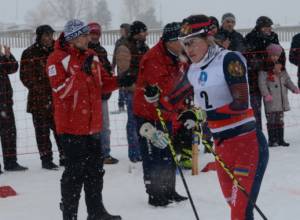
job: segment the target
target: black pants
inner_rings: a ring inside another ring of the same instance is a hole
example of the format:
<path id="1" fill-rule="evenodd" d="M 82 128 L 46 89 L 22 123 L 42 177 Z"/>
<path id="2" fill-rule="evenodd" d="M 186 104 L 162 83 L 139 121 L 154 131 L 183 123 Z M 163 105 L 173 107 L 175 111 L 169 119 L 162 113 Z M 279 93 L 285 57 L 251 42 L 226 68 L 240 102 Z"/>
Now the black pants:
<path id="1" fill-rule="evenodd" d="M 36 140 L 41 160 L 44 161 L 52 161 L 53 158 L 52 145 L 50 138 L 50 130 L 52 130 L 55 138 L 59 153 L 61 159 L 63 155 L 63 151 L 58 137 L 55 130 L 55 127 L 53 118 L 51 114 L 46 114 L 34 113 L 32 114 L 34 127 L 35 128 Z"/>
<path id="2" fill-rule="evenodd" d="M 61 180 L 61 196 L 62 194 L 61 208 L 63 212 L 64 220 L 76 220 L 77 216 L 80 194 L 82 187 L 84 187 L 86 204 L 88 215 L 88 219 L 100 219 L 103 209 L 102 198 L 103 178 L 104 174 L 103 165 L 103 160 L 101 150 L 101 142 L 100 135 L 95 135 L 81 136 L 64 134 L 59 136 L 66 158 L 65 168 Z"/>
<path id="3" fill-rule="evenodd" d="M 10 163 L 14 163 L 17 161 L 16 152 L 16 130 L 15 119 L 13 109 L 14 108 L 10 105 L 1 105 L 0 108 L 0 132 L 2 149 L 4 164 L 4 166 L 9 166 Z"/>
<path id="4" fill-rule="evenodd" d="M 175 191 L 176 173 L 176 166 L 170 151 L 168 147 L 164 149 L 159 149 L 153 145 L 138 133 L 139 137 L 139 142 L 141 149 L 144 177 L 144 181 L 146 189 L 146 192 L 150 195 L 157 197 L 166 196 L 171 193 Z M 145 122 L 149 122 L 145 120 L 141 118 L 137 117 L 137 123 L 138 131 Z M 158 129 L 162 130 L 159 122 L 155 123 L 156 122 L 150 122 L 153 125 Z M 171 124 L 168 124 L 168 127 L 171 127 Z"/>

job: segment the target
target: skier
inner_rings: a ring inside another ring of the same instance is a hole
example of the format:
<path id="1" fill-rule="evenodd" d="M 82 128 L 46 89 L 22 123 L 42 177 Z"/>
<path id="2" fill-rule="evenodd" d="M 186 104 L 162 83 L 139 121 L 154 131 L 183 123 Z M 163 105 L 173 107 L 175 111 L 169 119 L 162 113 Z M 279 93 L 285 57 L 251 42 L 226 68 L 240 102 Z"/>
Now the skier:
<path id="1" fill-rule="evenodd" d="M 194 15 L 183 20 L 180 36 L 186 52 L 192 62 L 187 74 L 188 80 L 193 88 L 194 94 L 194 102 L 196 107 L 200 107 L 206 111 L 209 128 L 210 128 L 214 139 L 216 152 L 238 179 L 250 195 L 250 199 L 246 197 L 237 187 L 222 167 L 218 163 L 217 168 L 218 178 L 225 198 L 231 209 L 231 220 L 253 220 L 253 204 L 249 200 L 256 201 L 267 164 L 268 158 L 268 147 L 264 136 L 260 130 L 256 130 L 255 121 L 251 107 L 249 105 L 249 98 L 246 61 L 242 55 L 238 52 L 233 52 L 222 48 L 209 41 L 208 35 L 210 27 L 210 19 L 204 15 Z M 191 115 L 186 115 L 186 126 L 189 127 L 196 125 L 195 116 Z"/>

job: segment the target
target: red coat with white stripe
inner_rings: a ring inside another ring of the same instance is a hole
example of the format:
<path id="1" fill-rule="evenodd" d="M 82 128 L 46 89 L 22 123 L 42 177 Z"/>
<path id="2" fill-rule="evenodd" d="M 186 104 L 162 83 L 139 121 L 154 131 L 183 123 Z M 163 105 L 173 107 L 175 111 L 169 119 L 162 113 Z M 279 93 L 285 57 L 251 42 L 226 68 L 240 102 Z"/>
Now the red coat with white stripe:
<path id="1" fill-rule="evenodd" d="M 99 61 L 97 56 L 93 51 L 89 49 L 84 52 L 69 46 L 62 35 L 56 43 L 54 52 L 49 57 L 47 63 L 47 71 L 51 86 L 54 105 L 54 115 L 57 132 L 60 134 L 87 135 L 94 134 L 100 132 L 102 127 L 101 94 L 111 92 L 117 88 L 117 81 L 115 77 L 111 77 L 107 74 Z M 95 54 L 92 66 L 92 75 L 88 75 L 82 70 L 82 66 L 87 57 Z"/>

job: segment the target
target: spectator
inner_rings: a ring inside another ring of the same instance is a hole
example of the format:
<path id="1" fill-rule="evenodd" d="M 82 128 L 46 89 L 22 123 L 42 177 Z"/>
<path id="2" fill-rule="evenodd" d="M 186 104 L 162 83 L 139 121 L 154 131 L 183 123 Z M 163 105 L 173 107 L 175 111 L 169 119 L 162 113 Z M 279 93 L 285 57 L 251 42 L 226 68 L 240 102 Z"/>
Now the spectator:
<path id="1" fill-rule="evenodd" d="M 51 84 L 54 107 L 54 116 L 56 124 L 56 128 L 66 157 L 66 163 L 64 172 L 61 181 L 61 196 L 62 194 L 61 208 L 64 220 L 77 219 L 77 215 L 80 195 L 83 185 L 85 192 L 85 199 L 87 207 L 88 219 L 93 219 L 120 220 L 121 216 L 113 216 L 108 213 L 104 207 L 102 198 L 103 178 L 105 172 L 103 168 L 103 157 L 101 147 L 101 138 L 100 133 L 102 126 L 101 94 L 109 93 L 121 86 L 126 86 L 125 81 L 121 79 L 117 80 L 116 77 L 110 77 L 103 67 L 94 51 L 88 48 L 89 38 L 89 28 L 82 21 L 74 19 L 67 22 L 64 28 L 64 31 L 56 42 L 54 51 L 49 57 L 47 63 L 48 76 Z"/>
<path id="2" fill-rule="evenodd" d="M 217 18 L 213 16 L 208 17 L 210 18 L 211 23 L 210 30 L 210 34 L 214 36 L 219 30 L 219 22 Z"/>
<path id="3" fill-rule="evenodd" d="M 289 57 L 290 62 L 297 66 L 298 68 L 298 88 L 300 88 L 300 33 L 298 34 L 297 34 L 293 37 L 290 50 Z"/>
<path id="4" fill-rule="evenodd" d="M 115 53 L 117 49 L 127 38 L 129 34 L 130 28 L 130 24 L 124 23 L 120 25 L 120 33 L 121 37 L 116 41 L 115 46 L 115 47 L 113 55 L 113 70 L 115 69 L 116 65 L 116 55 Z M 124 89 L 120 88 L 119 91 L 118 103 L 119 113 L 124 112 L 125 110 L 125 93 Z M 117 68 L 117 74 L 119 74 L 119 70 Z"/>
<path id="5" fill-rule="evenodd" d="M 108 101 L 111 95 L 111 93 L 107 93 L 109 94 L 103 94 L 102 97 L 102 119 L 103 127 L 101 133 L 101 146 L 104 153 L 104 164 L 114 164 L 118 163 L 118 160 L 110 155 L 111 148 L 110 147 L 110 136 L 111 132 L 110 127 L 109 110 L 108 105 Z M 91 40 L 89 44 L 89 48 L 94 50 L 97 53 L 98 57 L 107 73 L 111 76 L 113 75 L 113 70 L 111 65 L 107 57 L 107 52 L 104 47 L 101 46 L 100 41 L 102 30 L 101 31 L 101 26 L 97 23 L 90 23 L 89 26 L 90 32 L 90 36 Z"/>
<path id="6" fill-rule="evenodd" d="M 14 74 L 18 69 L 18 64 L 16 60 L 12 54 L 9 47 L 0 45 L 0 131 L 2 150 L 3 155 L 4 169 L 7 171 L 23 171 L 29 168 L 21 166 L 17 163 L 16 140 L 16 128 L 14 115 L 13 108 L 13 93 L 11 85 L 8 74 Z M 0 164 L 0 173 L 2 173 L 1 168 Z"/>
<path id="7" fill-rule="evenodd" d="M 266 47 L 270 45 L 271 43 L 275 44 L 279 44 L 278 35 L 272 31 L 272 27 L 273 23 L 271 19 L 265 16 L 262 16 L 257 19 L 255 28 L 251 32 L 246 35 L 247 51 L 245 55 L 246 59 L 247 59 L 249 84 L 251 105 L 253 109 L 256 120 L 257 129 L 263 130 L 262 129 L 261 113 L 261 109 L 262 97 L 259 89 L 258 80 L 258 72 L 264 70 L 265 64 L 264 64 L 267 58 Z M 279 58 L 279 62 L 285 67 L 285 55 L 284 50 Z"/>
<path id="8" fill-rule="evenodd" d="M 139 21 L 134 21 L 130 27 L 130 36 L 117 48 L 116 53 L 116 64 L 119 72 L 121 76 L 128 73 L 134 77 L 136 82 L 138 74 L 139 68 L 139 64 L 143 56 L 149 49 L 149 48 L 145 42 L 147 35 L 147 27 L 143 22 Z M 137 127 L 136 120 L 133 113 L 133 108 L 132 104 L 133 96 L 135 90 L 133 86 L 133 88 L 125 91 L 128 119 L 126 128 L 127 130 L 128 150 L 128 154 L 130 161 L 134 162 L 141 161 L 140 146 L 138 140 Z"/>
<path id="9" fill-rule="evenodd" d="M 222 24 L 220 30 L 225 30 L 229 32 L 230 45 L 229 45 L 228 49 L 234 51 L 244 52 L 246 48 L 245 47 L 244 37 L 238 32 L 234 29 L 236 23 L 236 19 L 234 15 L 231 13 L 225 13 L 222 17 Z"/>
<path id="10" fill-rule="evenodd" d="M 276 44 L 271 44 L 266 48 L 268 55 L 267 66 L 264 70 L 259 72 L 259 87 L 262 95 L 264 99 L 264 103 L 267 121 L 267 125 L 269 140 L 269 146 L 272 147 L 280 145 L 283 146 L 289 146 L 289 143 L 286 143 L 284 139 L 284 112 L 290 110 L 287 93 L 287 90 L 290 90 L 295 93 L 299 94 L 300 92 L 298 88 L 294 85 L 285 69 L 284 69 L 282 64 L 278 62 L 280 56 L 283 50 L 280 45 Z"/>
<path id="11" fill-rule="evenodd" d="M 20 74 L 20 78 L 25 87 L 28 89 L 27 112 L 32 114 L 33 124 L 35 129 L 36 139 L 41 161 L 42 161 L 42 168 L 52 170 L 58 169 L 58 166 L 53 161 L 53 157 L 52 146 L 50 138 L 50 130 L 52 130 L 58 147 L 60 160 L 60 165 L 64 165 L 64 158 L 62 150 L 55 128 L 53 116 L 53 111 L 51 89 L 49 80 L 46 74 L 46 65 L 48 56 L 53 52 L 54 44 L 53 34 L 54 30 L 48 25 L 41 25 L 36 30 L 36 39 L 35 43 L 26 49 L 23 53 L 21 59 Z"/>
<path id="12" fill-rule="evenodd" d="M 228 31 L 224 30 L 221 30 L 217 32 L 214 37 L 214 41 L 221 47 L 226 48 L 224 49 L 229 49 L 230 43 L 231 43 L 230 38 L 230 33 Z"/>
<path id="13" fill-rule="evenodd" d="M 159 87 L 162 97 L 170 93 L 175 83 L 183 77 L 184 73 L 188 66 L 186 62 L 181 62 L 180 56 L 184 50 L 178 39 L 181 27 L 180 23 L 173 22 L 165 26 L 161 40 L 151 49 L 145 54 L 140 64 L 140 71 L 138 77 L 136 91 L 134 97 L 134 112 L 137 117 L 138 129 L 140 131 L 139 138 L 143 160 L 144 182 L 149 198 L 148 203 L 153 206 L 167 206 L 171 201 L 175 201 L 179 202 L 188 199 L 180 195 L 175 191 L 176 167 L 172 155 L 169 149 L 157 142 L 154 136 L 147 138 L 149 131 L 148 126 L 153 127 L 156 134 L 161 134 L 163 130 L 161 126 L 154 106 L 151 100 L 156 97 L 151 97 L 151 90 L 155 86 Z M 164 117 L 170 133 L 172 129 L 172 113 L 164 111 Z"/>

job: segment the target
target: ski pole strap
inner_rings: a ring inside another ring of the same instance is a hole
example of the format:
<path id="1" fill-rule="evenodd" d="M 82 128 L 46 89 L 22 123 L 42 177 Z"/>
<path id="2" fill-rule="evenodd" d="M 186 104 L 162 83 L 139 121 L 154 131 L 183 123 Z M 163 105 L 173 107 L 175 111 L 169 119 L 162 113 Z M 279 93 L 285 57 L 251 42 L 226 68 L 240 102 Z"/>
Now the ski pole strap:
<path id="1" fill-rule="evenodd" d="M 157 114 L 163 130 L 167 138 L 170 151 L 175 162 L 177 166 L 179 166 L 179 162 L 176 156 L 176 154 L 175 149 L 172 143 L 170 135 L 164 120 L 162 116 L 162 114 L 159 108 L 156 108 Z"/>

